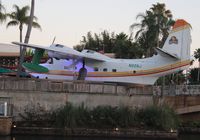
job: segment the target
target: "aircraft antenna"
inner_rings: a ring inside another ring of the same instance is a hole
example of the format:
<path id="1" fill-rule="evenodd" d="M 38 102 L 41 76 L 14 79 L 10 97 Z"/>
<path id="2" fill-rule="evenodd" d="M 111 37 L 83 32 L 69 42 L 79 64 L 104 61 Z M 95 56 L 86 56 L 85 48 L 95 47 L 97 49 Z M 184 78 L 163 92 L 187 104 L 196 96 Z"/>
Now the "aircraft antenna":
<path id="1" fill-rule="evenodd" d="M 52 42 L 52 44 L 54 44 L 56 37 L 57 36 L 55 36 Z"/>

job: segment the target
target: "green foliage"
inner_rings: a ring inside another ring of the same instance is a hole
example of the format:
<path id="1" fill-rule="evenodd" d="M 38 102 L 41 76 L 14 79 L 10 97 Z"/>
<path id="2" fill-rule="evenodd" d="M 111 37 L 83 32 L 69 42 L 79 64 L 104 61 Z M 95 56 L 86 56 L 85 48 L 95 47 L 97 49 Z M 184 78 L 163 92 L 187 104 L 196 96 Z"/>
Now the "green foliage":
<path id="1" fill-rule="evenodd" d="M 33 56 L 34 55 L 34 51 L 33 50 L 29 48 L 29 49 L 26 50 L 25 55 L 26 56 Z"/>
<path id="2" fill-rule="evenodd" d="M 100 34 L 94 33 L 94 34 L 93 36 L 91 32 L 88 32 L 86 36 L 83 36 L 83 41 L 82 39 L 81 44 L 75 46 L 74 48 L 80 51 L 83 49 L 88 49 L 98 51 L 104 51 L 106 53 L 111 53 L 114 46 L 113 41 L 115 35 L 113 31 L 113 33 L 109 33 L 109 32 L 105 30 L 106 31 L 101 32 Z"/>
<path id="3" fill-rule="evenodd" d="M 19 114 L 19 117 L 20 115 L 22 121 L 18 126 L 36 126 L 43 127 L 41 126 L 51 127 L 54 123 L 55 117 L 55 113 L 50 111 L 46 111 L 44 107 L 42 107 L 39 103 L 36 105 L 29 105 L 25 106 L 24 112 Z"/>
<path id="4" fill-rule="evenodd" d="M 95 109 L 90 110 L 82 105 L 77 107 L 75 106 L 70 105 L 72 104 L 67 103 L 64 107 L 59 109 L 60 110 L 56 112 L 56 126 L 61 127 L 71 127 L 69 128 L 76 127 L 80 127 L 99 128 L 111 128 L 120 127 L 124 128 L 126 127 L 130 127 L 133 122 L 133 114 L 132 110 L 127 107 L 118 107 L 104 106 L 100 106 L 93 108 Z"/>
<path id="5" fill-rule="evenodd" d="M 152 56 L 154 53 L 154 48 L 157 47 L 162 47 L 164 43 L 167 38 L 169 33 L 168 32 L 174 23 L 174 20 L 172 19 L 172 15 L 170 10 L 166 10 L 166 8 L 165 4 L 161 3 L 156 3 L 158 4 L 153 4 L 152 7 L 143 14 L 138 14 L 136 18 L 140 18 L 142 20 L 138 23 L 135 23 L 130 26 L 131 30 L 138 29 L 135 35 L 136 42 L 144 49 L 144 56 L 147 57 Z"/>
<path id="6" fill-rule="evenodd" d="M 189 79 L 190 84 L 199 84 L 200 83 L 199 78 L 200 80 L 200 74 L 197 73 L 200 73 L 200 68 L 194 68 L 190 70 Z M 199 77 L 198 78 L 198 76 L 199 76 Z"/>
<path id="7" fill-rule="evenodd" d="M 90 115 L 89 110 L 85 107 L 84 107 L 83 103 L 82 105 L 77 107 L 72 105 L 73 104 L 68 103 L 67 102 L 65 106 L 60 108 L 59 110 L 55 112 L 56 116 L 56 118 L 55 122 L 56 126 L 61 127 L 67 127 L 71 128 L 76 127 L 81 127 L 86 126 L 86 125 L 90 119 Z"/>
<path id="8" fill-rule="evenodd" d="M 10 20 L 7 24 L 7 28 L 11 26 L 18 26 L 20 31 L 20 42 L 22 42 L 22 32 L 24 24 L 27 25 L 28 25 L 30 16 L 28 14 L 30 10 L 30 7 L 29 6 L 25 6 L 21 8 L 17 5 L 13 5 L 13 7 L 14 11 L 6 15 L 10 18 Z M 37 28 L 41 30 L 41 26 L 35 21 L 37 21 L 37 17 L 34 16 L 33 19 L 34 20 L 32 26 L 33 28 Z"/>
<path id="9" fill-rule="evenodd" d="M 116 127 L 125 128 L 132 127 L 130 126 L 134 123 L 134 119 L 133 110 L 130 109 L 130 108 L 122 106 L 120 107 L 103 106 L 99 106 L 95 108 L 91 111 L 92 118 L 91 119 L 92 123 L 91 125 L 92 127 L 101 128 L 114 128 Z"/>
<path id="10" fill-rule="evenodd" d="M 32 122 L 28 124 L 31 126 L 35 125 L 34 121 L 44 122 L 52 122 L 50 123 L 45 123 L 49 126 L 51 123 L 51 127 L 57 127 L 78 128 L 133 128 L 135 127 L 151 129 L 168 130 L 172 128 L 175 129 L 178 125 L 178 119 L 176 115 L 173 110 L 166 106 L 152 106 L 142 109 L 131 109 L 130 107 L 120 106 L 116 107 L 106 106 L 98 106 L 92 109 L 89 109 L 82 104 L 81 106 L 74 106 L 70 103 L 66 103 L 66 105 L 52 112 L 46 111 L 40 106 L 34 107 L 30 107 L 28 111 L 26 107 L 23 115 L 20 115 L 24 121 Z"/>
<path id="11" fill-rule="evenodd" d="M 184 84 L 186 81 L 186 75 L 181 72 L 183 71 L 176 73 L 164 76 L 164 85 L 169 85 L 173 84 L 177 85 Z M 163 77 L 160 77 L 156 82 L 155 81 L 156 85 L 162 85 L 163 81 Z"/>
<path id="12" fill-rule="evenodd" d="M 166 106 L 149 106 L 149 107 L 139 110 L 136 115 L 137 117 L 137 121 L 141 123 L 147 128 L 163 130 L 170 130 L 172 128 L 177 128 L 177 127 L 179 123 L 178 118 L 174 111 L 170 108 Z"/>
<path id="13" fill-rule="evenodd" d="M 114 108 L 110 106 L 99 106 L 95 108 L 91 111 L 92 119 L 92 126 L 94 127 L 101 128 L 105 127 L 104 128 L 111 126 L 109 127 L 115 127 L 117 122 L 116 123 L 113 117 L 115 113 L 116 115 L 116 108 Z"/>
<path id="14" fill-rule="evenodd" d="M 187 127 L 196 128 L 200 128 L 200 121 L 197 121 L 191 120 L 189 121 L 181 122 L 180 127 Z"/>
<path id="15" fill-rule="evenodd" d="M 6 15 L 6 10 L 2 3 L 1 2 L 0 0 L 0 23 L 4 22 L 5 21 L 7 16 Z"/>
<path id="16" fill-rule="evenodd" d="M 137 29 L 137 30 L 134 36 L 135 36 L 135 40 L 132 39 L 132 34 L 129 36 L 122 32 L 123 33 L 115 34 L 114 32 L 110 33 L 106 30 L 100 33 L 101 34 L 94 33 L 94 35 L 91 34 L 91 32 L 88 32 L 86 36 L 83 36 L 83 39 L 80 44 L 76 45 L 74 48 L 80 51 L 84 49 L 89 49 L 94 50 L 98 52 L 111 53 L 115 53 L 117 58 L 137 58 L 148 57 L 152 56 L 155 52 L 155 47 L 162 47 L 164 43 L 167 38 L 169 33 L 168 33 L 171 28 L 175 22 L 172 18 L 172 14 L 170 10 L 167 10 L 165 4 L 161 3 L 156 3 L 158 4 L 153 4 L 152 7 L 143 14 L 138 14 L 137 17 L 141 19 L 139 23 L 135 23 L 130 26 L 131 29 Z"/>
<path id="17" fill-rule="evenodd" d="M 194 57 L 200 62 L 200 48 L 196 49 L 194 53 Z"/>
<path id="18" fill-rule="evenodd" d="M 119 58 L 141 58 L 143 53 L 142 52 L 143 50 L 139 48 L 137 43 L 133 43 L 131 36 L 129 36 L 122 32 L 123 33 L 115 34 L 114 32 L 110 33 L 106 30 L 97 35 L 96 32 L 93 36 L 89 31 L 86 36 L 83 36 L 83 40 L 80 42 L 82 43 L 75 46 L 74 47 L 76 50 L 81 51 L 84 49 L 88 49 L 93 50 L 98 52 L 109 53 L 115 53 L 116 57 Z"/>
<path id="19" fill-rule="evenodd" d="M 132 43 L 130 39 L 128 39 L 128 36 L 126 34 L 122 33 L 119 34 L 115 36 L 117 37 L 114 39 L 115 44 L 114 42 L 114 46 L 113 51 L 115 54 L 117 59 L 118 58 L 129 58 L 129 50 L 132 46 Z"/>

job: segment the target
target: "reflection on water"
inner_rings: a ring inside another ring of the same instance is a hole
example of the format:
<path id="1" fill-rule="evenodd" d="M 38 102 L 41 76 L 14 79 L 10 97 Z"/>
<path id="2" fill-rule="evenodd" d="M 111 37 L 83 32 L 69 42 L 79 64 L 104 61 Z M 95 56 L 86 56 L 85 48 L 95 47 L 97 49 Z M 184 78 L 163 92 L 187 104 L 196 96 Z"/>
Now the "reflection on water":
<path id="1" fill-rule="evenodd" d="M 123 139 L 124 138 L 110 138 L 94 137 L 69 137 L 53 136 L 32 136 L 19 135 L 15 136 L 0 136 L 0 140 L 125 140 L 129 140 L 125 138 Z M 179 136 L 178 140 L 200 140 L 200 134 L 198 135 L 192 135 L 184 134 Z M 145 139 L 129 139 L 130 140 L 156 140 L 151 138 L 147 138 Z M 158 140 L 168 140 L 166 139 L 162 139 L 158 138 Z"/>

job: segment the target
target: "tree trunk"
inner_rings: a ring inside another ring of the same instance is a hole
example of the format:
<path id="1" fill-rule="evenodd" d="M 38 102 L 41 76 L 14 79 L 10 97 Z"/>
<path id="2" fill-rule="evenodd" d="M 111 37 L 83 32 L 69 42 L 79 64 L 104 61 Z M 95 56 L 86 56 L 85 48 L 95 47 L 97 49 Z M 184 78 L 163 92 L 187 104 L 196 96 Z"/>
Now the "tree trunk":
<path id="1" fill-rule="evenodd" d="M 23 27 L 21 23 L 19 27 L 20 33 L 20 42 L 22 42 L 22 33 Z"/>
<path id="2" fill-rule="evenodd" d="M 31 3 L 31 10 L 30 15 L 29 22 L 25 38 L 24 43 L 28 43 L 29 42 L 29 38 L 31 33 L 32 26 L 34 14 L 35 0 L 32 0 Z M 17 77 L 20 77 L 20 74 L 22 70 L 22 63 L 23 63 L 26 50 L 26 49 L 24 46 L 20 55 L 20 64 L 19 62 Z"/>
<path id="3" fill-rule="evenodd" d="M 33 20 L 34 14 L 35 0 L 32 0 L 31 5 L 31 9 L 29 22 L 26 34 L 25 38 L 24 43 L 28 43 L 29 41 L 30 36 L 32 27 Z"/>
<path id="4" fill-rule="evenodd" d="M 20 77 L 21 69 L 22 69 L 20 63 L 20 59 L 19 60 L 17 70 L 17 77 Z M 21 23 L 19 27 L 20 33 L 20 44 L 22 41 L 22 33 L 23 27 Z M 20 57 L 21 59 L 22 54 L 23 46 L 20 46 Z"/>
<path id="5" fill-rule="evenodd" d="M 199 83 L 199 82 L 200 78 L 199 80 L 200 74 L 200 61 L 198 61 L 199 65 L 198 70 L 197 82 Z"/>

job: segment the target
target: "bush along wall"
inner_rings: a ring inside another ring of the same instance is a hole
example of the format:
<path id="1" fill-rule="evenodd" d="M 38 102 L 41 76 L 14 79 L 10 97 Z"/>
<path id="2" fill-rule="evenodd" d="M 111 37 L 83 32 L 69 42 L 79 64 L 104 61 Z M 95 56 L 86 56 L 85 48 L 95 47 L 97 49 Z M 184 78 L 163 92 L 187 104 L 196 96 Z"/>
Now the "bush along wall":
<path id="1" fill-rule="evenodd" d="M 66 103 L 66 105 L 59 108 L 59 109 L 51 111 L 45 111 L 39 104 L 36 106 L 27 106 L 24 111 L 24 113 L 20 115 L 22 121 L 18 122 L 18 126 L 27 126 L 31 127 L 32 126 L 42 127 L 75 128 L 95 128 L 99 129 L 127 128 L 154 129 L 152 130 L 166 130 L 175 129 L 178 127 L 179 123 L 178 117 L 172 109 L 167 106 L 150 106 L 146 108 L 139 109 L 138 107 L 133 109 L 129 107 L 121 106 L 114 107 L 108 106 L 98 106 L 94 108 L 90 109 L 83 104 L 79 106 L 75 106 L 70 103 Z"/>

